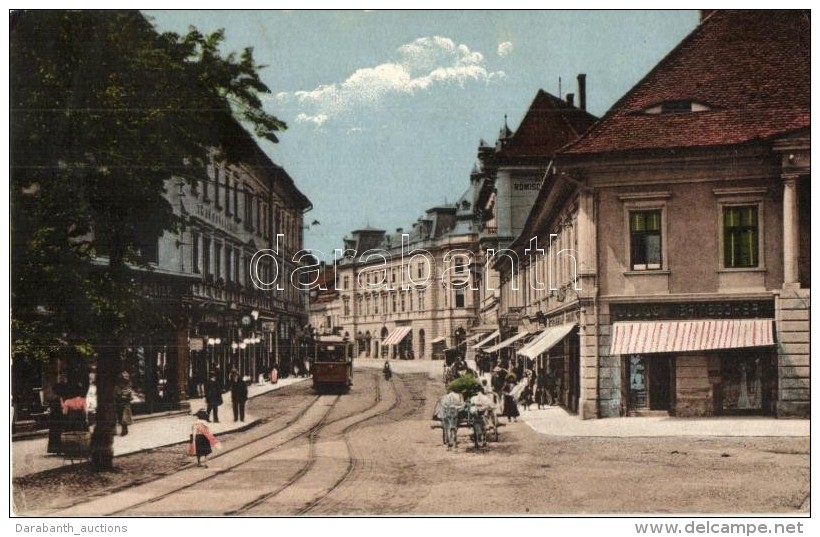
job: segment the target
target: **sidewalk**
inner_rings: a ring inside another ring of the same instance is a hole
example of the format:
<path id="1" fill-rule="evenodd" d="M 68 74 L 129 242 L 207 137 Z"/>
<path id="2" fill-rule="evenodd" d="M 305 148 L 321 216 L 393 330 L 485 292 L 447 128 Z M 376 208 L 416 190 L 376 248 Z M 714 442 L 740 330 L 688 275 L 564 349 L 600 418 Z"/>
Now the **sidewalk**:
<path id="1" fill-rule="evenodd" d="M 680 418 L 668 416 L 636 417 L 621 417 L 583 420 L 558 406 L 547 407 L 537 410 L 534 405 L 530 411 L 520 407 L 520 419 L 535 431 L 544 435 L 563 436 L 612 437 L 667 437 L 676 436 L 699 437 L 810 437 L 810 419 L 779 419 L 764 416 L 746 417 Z"/>
<path id="2" fill-rule="evenodd" d="M 147 415 L 135 416 L 133 425 L 129 426 L 129 434 L 125 436 L 114 436 L 114 457 L 165 446 L 186 442 L 195 418 L 190 414 L 207 406 L 202 398 L 189 399 L 191 411 L 175 411 Z M 16 478 L 69 464 L 62 456 L 47 453 L 47 431 L 40 434 L 14 438 L 11 444 L 12 477 Z M 253 416 L 251 398 L 296 383 L 311 380 L 308 378 L 288 377 L 280 380 L 275 384 L 250 384 L 248 390 L 249 402 L 246 407 L 245 422 L 234 422 L 233 418 L 230 392 L 223 394 L 223 403 L 220 407 L 220 423 L 210 423 L 211 431 L 216 435 L 246 429 L 256 425 L 259 419 Z"/>

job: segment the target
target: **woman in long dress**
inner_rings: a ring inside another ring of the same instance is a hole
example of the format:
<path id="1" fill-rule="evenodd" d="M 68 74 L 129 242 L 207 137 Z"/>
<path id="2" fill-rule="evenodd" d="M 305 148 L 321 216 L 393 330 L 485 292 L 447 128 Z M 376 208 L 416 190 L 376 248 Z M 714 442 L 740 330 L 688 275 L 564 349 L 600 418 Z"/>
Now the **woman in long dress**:
<path id="1" fill-rule="evenodd" d="M 208 426 L 208 412 L 201 408 L 196 414 L 197 421 L 192 427 L 191 440 L 192 444 L 189 448 L 189 452 L 195 455 L 197 459 L 197 466 L 207 467 L 207 458 L 212 452 L 212 448 L 217 448 L 221 447 L 219 440 L 212 434 Z"/>
<path id="2" fill-rule="evenodd" d="M 515 388 L 515 377 L 511 373 L 507 378 L 503 390 L 503 415 L 507 417 L 508 421 L 516 421 L 519 414 L 515 396 L 513 392 Z"/>

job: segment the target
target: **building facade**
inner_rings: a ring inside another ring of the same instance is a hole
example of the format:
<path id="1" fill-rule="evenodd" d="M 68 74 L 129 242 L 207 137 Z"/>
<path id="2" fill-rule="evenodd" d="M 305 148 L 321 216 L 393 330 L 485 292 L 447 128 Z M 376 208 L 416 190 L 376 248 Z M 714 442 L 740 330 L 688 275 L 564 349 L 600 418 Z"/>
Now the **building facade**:
<path id="1" fill-rule="evenodd" d="M 474 222 L 474 203 L 478 184 L 474 182 L 455 205 L 431 208 L 413 224 L 410 230 L 397 229 L 393 235 L 370 227 L 355 231 L 345 241 L 345 249 L 335 265 L 341 311 L 339 318 L 341 332 L 357 342 L 357 353 L 359 357 L 402 359 L 443 358 L 442 350 L 447 347 L 460 347 L 469 329 L 477 324 L 478 297 L 476 269 L 482 262 L 476 258 L 477 232 Z"/>
<path id="2" fill-rule="evenodd" d="M 585 418 L 659 413 L 686 416 L 745 414 L 806 417 L 810 411 L 809 373 L 810 227 L 809 17 L 801 12 L 733 12 L 715 11 L 579 140 L 560 151 L 515 249 L 526 250 L 533 236 L 546 245 L 544 254 L 533 262 L 501 263 L 502 309 L 519 311 L 545 328 L 538 335 L 548 343 L 522 349 L 526 356 L 563 355 L 565 383 L 576 388 L 565 391 L 563 404 Z M 549 282 L 550 273 L 557 277 L 542 291 L 511 292 L 515 276 Z"/>
<path id="3" fill-rule="evenodd" d="M 236 127 L 240 158 L 228 163 L 214 150 L 202 176 L 187 180 L 173 178 L 166 181 L 166 197 L 185 224 L 177 231 L 164 233 L 157 242 L 151 268 L 135 273 L 152 308 L 170 322 L 151 331 L 134 335 L 124 357 L 124 366 L 131 374 L 138 397 L 144 401 L 149 411 L 173 406 L 191 396 L 200 396 L 208 375 L 214 372 L 225 386 L 232 368 L 247 379 L 255 381 L 277 367 L 286 374 L 291 370 L 291 358 L 296 352 L 296 336 L 307 323 L 307 298 L 305 292 L 288 283 L 298 264 L 293 261 L 295 253 L 303 248 L 303 214 L 312 207 L 285 170 L 271 161 L 244 129 Z M 255 253 L 267 249 L 277 254 L 255 261 Z M 257 283 L 275 281 L 284 284 L 268 290 Z"/>
<path id="4" fill-rule="evenodd" d="M 574 94 L 568 94 L 565 101 L 542 90 L 538 91 L 517 130 L 513 132 L 507 125 L 506 119 L 494 147 L 482 143 L 478 150 L 478 163 L 473 175 L 480 185 L 477 201 L 477 210 L 481 256 L 485 259 L 508 248 L 522 233 L 539 192 L 550 170 L 552 159 L 556 151 L 576 139 L 598 119 L 586 111 L 586 75 L 581 73 L 578 77 L 579 104 L 575 105 Z M 481 326 L 496 327 L 507 319 L 498 317 L 501 287 L 498 271 L 486 270 L 483 274 L 484 281 L 480 293 Z"/>

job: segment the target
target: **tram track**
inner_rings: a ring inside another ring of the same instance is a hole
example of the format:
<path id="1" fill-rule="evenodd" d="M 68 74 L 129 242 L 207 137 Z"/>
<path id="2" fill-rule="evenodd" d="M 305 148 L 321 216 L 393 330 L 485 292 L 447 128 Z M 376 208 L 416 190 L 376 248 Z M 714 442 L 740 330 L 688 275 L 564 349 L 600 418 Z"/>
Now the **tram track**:
<path id="1" fill-rule="evenodd" d="M 401 407 L 405 401 L 400 390 L 395 385 L 400 382 L 414 396 L 413 390 L 403 381 L 399 375 L 393 375 L 393 381 L 389 383 L 395 396 L 395 400 L 386 410 L 364 418 L 345 427 L 339 434 L 343 438 L 348 454 L 348 465 L 344 473 L 325 493 L 311 501 L 295 514 L 304 515 L 321 508 L 323 504 L 328 503 L 330 496 L 345 483 L 355 477 L 361 465 L 358 457 L 354 456 L 354 449 L 350 437 L 351 432 L 379 418 L 387 417 L 397 409 Z M 391 421 L 398 421 L 404 419 L 418 412 L 420 408 L 412 407 L 408 410 L 403 412 Z M 423 398 L 411 397 L 411 399 L 423 401 Z M 376 385 L 380 389 L 381 383 Z"/>
<path id="2" fill-rule="evenodd" d="M 313 434 L 322 427 L 324 421 L 339 401 L 340 396 L 336 395 L 333 401 L 324 412 L 318 422 L 305 432 L 300 433 L 263 450 L 255 454 L 251 458 L 242 460 L 236 463 L 221 469 L 207 476 L 143 501 L 129 506 L 124 509 L 110 513 L 111 516 L 116 516 L 169 498 L 185 490 L 191 489 L 206 482 L 213 480 L 246 464 L 251 460 L 275 451 L 285 445 L 306 434 Z M 317 396 L 310 405 L 300 412 L 291 423 L 275 432 L 219 454 L 219 458 L 223 458 L 230 453 L 234 453 L 254 446 L 267 440 L 272 436 L 292 427 L 301 419 L 309 413 L 322 398 L 322 396 Z M 212 461 L 218 457 L 213 457 Z M 190 468 L 187 467 L 179 471 Z"/>
<path id="3" fill-rule="evenodd" d="M 354 422 L 344 427 L 341 432 L 334 434 L 333 436 L 342 436 L 346 447 L 348 463 L 345 471 L 341 478 L 334 482 L 324 494 L 310 502 L 294 514 L 301 515 L 309 511 L 324 498 L 329 495 L 351 475 L 357 466 L 357 461 L 352 455 L 351 445 L 347 434 L 356 427 L 373 418 L 391 411 L 402 401 L 397 397 L 387 410 L 380 411 L 373 415 L 355 419 L 354 415 L 344 417 L 318 427 L 309 438 L 310 444 L 309 448 L 308 459 L 303 467 L 283 485 L 279 487 L 274 491 L 252 501 L 238 509 L 224 513 L 228 515 L 235 515 L 249 512 L 252 509 L 258 507 L 280 495 L 306 476 L 316 463 L 317 458 L 316 454 L 319 432 L 327 427 L 353 418 Z M 373 403 L 369 409 L 362 412 L 356 413 L 360 416 L 376 408 L 382 402 L 381 384 L 379 380 L 380 374 L 374 373 L 370 376 L 375 379 L 375 386 Z"/>
<path id="4" fill-rule="evenodd" d="M 83 504 L 141 486 L 147 485 L 191 469 L 197 466 L 192 461 L 170 471 L 161 472 L 138 478 L 128 482 L 104 489 L 92 495 L 82 496 L 74 500 L 49 510 L 47 515 L 58 515 L 62 512 L 72 509 Z M 319 400 L 320 395 L 313 395 L 310 402 L 293 416 L 287 416 L 284 412 L 263 418 L 259 422 L 256 431 L 263 430 L 262 435 L 257 432 L 252 441 L 261 441 L 267 438 L 281 433 L 291 427 L 309 411 Z M 286 423 L 282 426 L 269 431 L 264 430 L 264 426 L 281 418 L 286 417 Z M 226 448 L 211 458 L 212 460 L 232 453 L 244 446 Z M 187 442 L 151 449 L 149 452 L 154 452 L 187 444 Z"/>
<path id="5" fill-rule="evenodd" d="M 201 487 L 203 483 L 215 480 L 289 445 L 301 438 L 307 438 L 308 442 L 307 460 L 287 481 L 273 490 L 265 493 L 238 507 L 224 511 L 223 515 L 228 516 L 244 514 L 278 496 L 303 479 L 313 469 L 317 459 L 316 449 L 320 432 L 327 427 L 354 417 L 351 413 L 335 419 L 329 418 L 341 399 L 340 395 L 333 396 L 333 401 L 309 428 L 291 435 L 273 445 L 261 450 L 250 449 L 259 443 L 269 441 L 270 437 L 294 427 L 298 427 L 298 422 L 312 410 L 318 402 L 329 396 L 319 395 L 294 417 L 288 425 L 228 451 L 223 452 L 209 460 L 212 462 L 231 453 L 235 454 L 241 451 L 254 451 L 251 456 L 242 457 L 240 461 L 218 470 L 205 477 L 171 488 L 137 503 L 133 503 L 108 513 L 113 516 L 131 514 L 135 511 L 169 499 L 178 494 Z M 374 374 L 376 388 L 374 397 L 366 408 L 354 410 L 352 414 L 361 415 L 378 406 L 382 399 L 377 376 Z M 189 469 L 191 464 L 179 470 Z"/>
<path id="6" fill-rule="evenodd" d="M 332 442 L 340 440 L 344 446 L 346 466 L 339 476 L 330 483 L 322 485 L 320 494 L 299 507 L 292 507 L 297 515 L 307 514 L 321 508 L 333 493 L 357 474 L 361 468 L 361 462 L 355 454 L 350 435 L 353 431 L 379 418 L 390 417 L 406 400 L 395 384 L 402 382 L 396 375 L 390 385 L 389 404 L 384 408 L 378 408 L 386 403 L 380 373 L 374 372 L 367 376 L 374 380 L 373 396 L 368 405 L 331 420 L 332 413 L 342 398 L 338 395 L 316 416 L 316 406 L 330 396 L 317 396 L 283 426 L 262 434 L 256 433 L 258 437 L 239 446 L 221 452 L 210 460 L 211 466 L 216 461 L 229 455 L 240 456 L 240 460 L 196 479 L 184 479 L 183 470 L 190 470 L 193 465 L 189 464 L 173 472 L 140 482 L 135 485 L 149 485 L 167 477 L 172 483 L 138 502 L 128 502 L 103 512 L 110 516 L 119 516 L 131 514 L 162 502 L 171 500 L 174 496 L 202 488 L 203 484 L 223 478 L 246 465 L 252 465 L 272 453 L 293 444 L 301 438 L 308 441 L 308 449 L 306 459 L 295 472 L 275 488 L 221 513 L 226 516 L 261 513 L 270 514 L 265 505 L 274 503 L 277 499 L 311 474 L 320 458 L 317 454 L 320 442 Z M 76 514 L 74 508 L 89 504 L 89 497 L 76 504 L 62 507 L 51 514 L 56 516 Z M 106 492 L 105 497 L 133 487 L 133 484 Z M 284 433 L 285 437 L 270 445 L 271 438 Z M 327 435 L 323 434 L 331 427 L 342 429 Z M 408 412 L 402 412 L 400 416 L 393 417 L 390 421 L 400 420 Z M 308 424 L 300 424 L 307 415 Z M 323 464 L 333 464 L 324 457 Z M 293 491 L 285 496 L 293 496 Z"/>

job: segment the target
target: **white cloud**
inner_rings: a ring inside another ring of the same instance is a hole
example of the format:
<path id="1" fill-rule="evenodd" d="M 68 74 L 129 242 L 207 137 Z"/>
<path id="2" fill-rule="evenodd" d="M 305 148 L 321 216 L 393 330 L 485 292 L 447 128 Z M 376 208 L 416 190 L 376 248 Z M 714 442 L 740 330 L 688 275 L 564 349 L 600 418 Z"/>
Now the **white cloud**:
<path id="1" fill-rule="evenodd" d="M 276 99 L 281 104 L 293 104 L 294 99 L 301 111 L 296 118 L 296 122 L 310 122 L 320 126 L 329 120 L 379 104 L 390 98 L 412 95 L 446 85 L 464 87 L 468 84 L 492 83 L 505 76 L 502 71 L 491 72 L 484 64 L 484 57 L 480 52 L 472 51 L 465 44 L 457 44 L 448 38 L 439 36 L 421 38 L 397 48 L 396 59 L 376 66 L 358 69 L 343 82 L 320 86 L 312 90 L 277 94 Z"/>
<path id="2" fill-rule="evenodd" d="M 506 41 L 499 44 L 497 50 L 497 55 L 501 57 L 505 57 L 511 53 L 514 47 L 512 42 Z"/>

